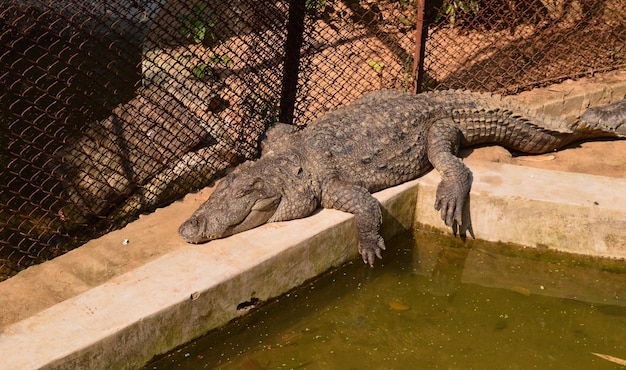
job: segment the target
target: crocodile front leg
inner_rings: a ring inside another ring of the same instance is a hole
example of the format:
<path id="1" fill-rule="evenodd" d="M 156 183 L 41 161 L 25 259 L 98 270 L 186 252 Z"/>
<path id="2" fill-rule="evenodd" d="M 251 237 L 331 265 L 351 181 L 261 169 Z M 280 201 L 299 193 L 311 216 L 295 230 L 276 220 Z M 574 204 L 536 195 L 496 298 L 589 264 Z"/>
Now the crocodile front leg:
<path id="1" fill-rule="evenodd" d="M 470 227 L 469 219 L 463 220 L 463 209 L 468 199 L 472 180 L 470 171 L 457 156 L 460 145 L 462 134 L 456 124 L 450 119 L 442 119 L 433 123 L 428 132 L 428 148 L 427 153 L 429 161 L 440 174 L 442 179 L 437 189 L 435 204 L 435 209 L 441 212 L 441 217 L 448 227 L 452 227 L 456 235 L 457 226 L 462 233 Z"/>
<path id="2" fill-rule="evenodd" d="M 322 186 L 322 192 L 321 203 L 322 207 L 327 208 L 335 209 L 354 214 L 358 233 L 358 249 L 364 262 L 373 267 L 376 257 L 382 258 L 381 251 L 385 249 L 384 241 L 379 232 L 382 221 L 382 215 L 379 202 L 374 198 L 368 190 L 360 186 L 337 180 L 331 180 L 325 182 Z"/>

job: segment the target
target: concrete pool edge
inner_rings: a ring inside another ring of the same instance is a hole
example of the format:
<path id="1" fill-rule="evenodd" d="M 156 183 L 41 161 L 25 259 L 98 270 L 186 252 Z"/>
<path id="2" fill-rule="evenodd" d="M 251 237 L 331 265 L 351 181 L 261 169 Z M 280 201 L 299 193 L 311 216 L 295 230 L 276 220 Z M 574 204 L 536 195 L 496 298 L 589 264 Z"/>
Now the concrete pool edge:
<path id="1" fill-rule="evenodd" d="M 592 256 L 625 259 L 626 255 L 626 199 L 622 193 L 626 188 L 626 179 L 599 176 L 526 167 L 467 159 L 465 163 L 472 169 L 474 176 L 470 201 L 470 216 L 475 237 L 482 240 L 515 244 L 520 246 L 554 250 Z M 415 224 L 445 232 L 449 232 L 432 207 L 439 177 L 432 173 L 420 179 L 415 219 Z"/>

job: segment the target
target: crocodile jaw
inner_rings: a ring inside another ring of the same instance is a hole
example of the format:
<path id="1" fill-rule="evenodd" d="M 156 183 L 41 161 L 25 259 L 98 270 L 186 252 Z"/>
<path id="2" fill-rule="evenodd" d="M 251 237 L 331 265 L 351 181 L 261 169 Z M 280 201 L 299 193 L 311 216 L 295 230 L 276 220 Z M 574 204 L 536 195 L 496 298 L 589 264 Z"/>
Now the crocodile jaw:
<path id="1" fill-rule="evenodd" d="M 237 177 L 233 179 L 225 179 L 206 202 L 187 220 L 179 228 L 179 235 L 189 243 L 203 243 L 214 239 L 223 238 L 261 225 L 267 222 L 274 214 L 280 203 L 282 196 L 271 187 L 261 180 Z"/>

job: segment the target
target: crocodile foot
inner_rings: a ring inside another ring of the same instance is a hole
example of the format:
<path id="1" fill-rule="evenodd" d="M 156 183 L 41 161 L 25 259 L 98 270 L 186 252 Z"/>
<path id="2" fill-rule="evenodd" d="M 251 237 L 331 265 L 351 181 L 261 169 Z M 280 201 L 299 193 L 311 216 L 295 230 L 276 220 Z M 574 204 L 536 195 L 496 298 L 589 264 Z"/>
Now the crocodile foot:
<path id="1" fill-rule="evenodd" d="M 438 184 L 434 208 L 438 211 L 441 211 L 441 217 L 447 226 L 454 227 L 454 224 L 461 225 L 463 224 L 463 207 L 469 195 L 469 187 L 459 182 L 446 180 L 445 178 Z"/>
<path id="2" fill-rule="evenodd" d="M 363 238 L 359 241 L 358 250 L 364 262 L 372 267 L 374 266 L 374 262 L 376 258 L 382 259 L 382 255 L 381 251 L 386 249 L 384 241 L 382 237 L 378 233 L 374 233 L 371 237 Z"/>
<path id="3" fill-rule="evenodd" d="M 475 238 L 471 222 L 470 208 L 469 185 L 471 181 L 471 174 L 467 182 L 449 181 L 442 180 L 438 186 L 435 204 L 435 209 L 441 212 L 441 217 L 447 226 L 451 227 L 453 232 L 454 236 L 459 236 L 464 239 L 469 231 L 471 238 Z"/>
<path id="4" fill-rule="evenodd" d="M 592 127 L 594 127 L 606 132 L 612 132 L 620 136 L 626 135 L 626 100 L 621 100 L 607 105 L 591 108 L 585 111 L 581 117 L 585 121 Z"/>

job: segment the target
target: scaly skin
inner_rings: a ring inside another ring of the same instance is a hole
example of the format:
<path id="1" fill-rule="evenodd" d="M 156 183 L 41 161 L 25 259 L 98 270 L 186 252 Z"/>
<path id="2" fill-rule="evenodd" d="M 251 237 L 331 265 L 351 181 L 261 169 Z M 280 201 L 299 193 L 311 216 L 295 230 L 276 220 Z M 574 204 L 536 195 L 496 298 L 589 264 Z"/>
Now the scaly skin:
<path id="1" fill-rule="evenodd" d="M 394 91 L 380 91 L 366 95 L 348 106 L 330 112 L 310 123 L 303 131 L 296 132 L 289 126 L 278 124 L 268 132 L 261 158 L 254 162 L 245 163 L 223 179 L 209 199 L 179 229 L 180 235 L 190 243 L 199 243 L 246 230 L 267 222 L 283 221 L 308 216 L 318 207 L 338 209 L 355 215 L 359 238 L 359 250 L 364 262 L 372 265 L 385 246 L 379 231 L 381 223 L 380 205 L 370 193 L 419 177 L 434 167 L 440 172 L 442 180 L 437 189 L 435 207 L 447 225 L 459 230 L 469 227 L 463 217 L 463 208 L 469 194 L 471 183 L 471 172 L 456 155 L 460 147 L 492 143 L 527 153 L 541 153 L 553 150 L 580 139 L 604 136 L 626 136 L 626 125 L 624 121 L 624 103 L 614 104 L 601 111 L 597 109 L 587 111 L 588 121 L 577 121 L 572 124 L 546 117 L 532 117 L 510 100 L 494 95 L 455 91 L 434 92 L 415 95 Z"/>

